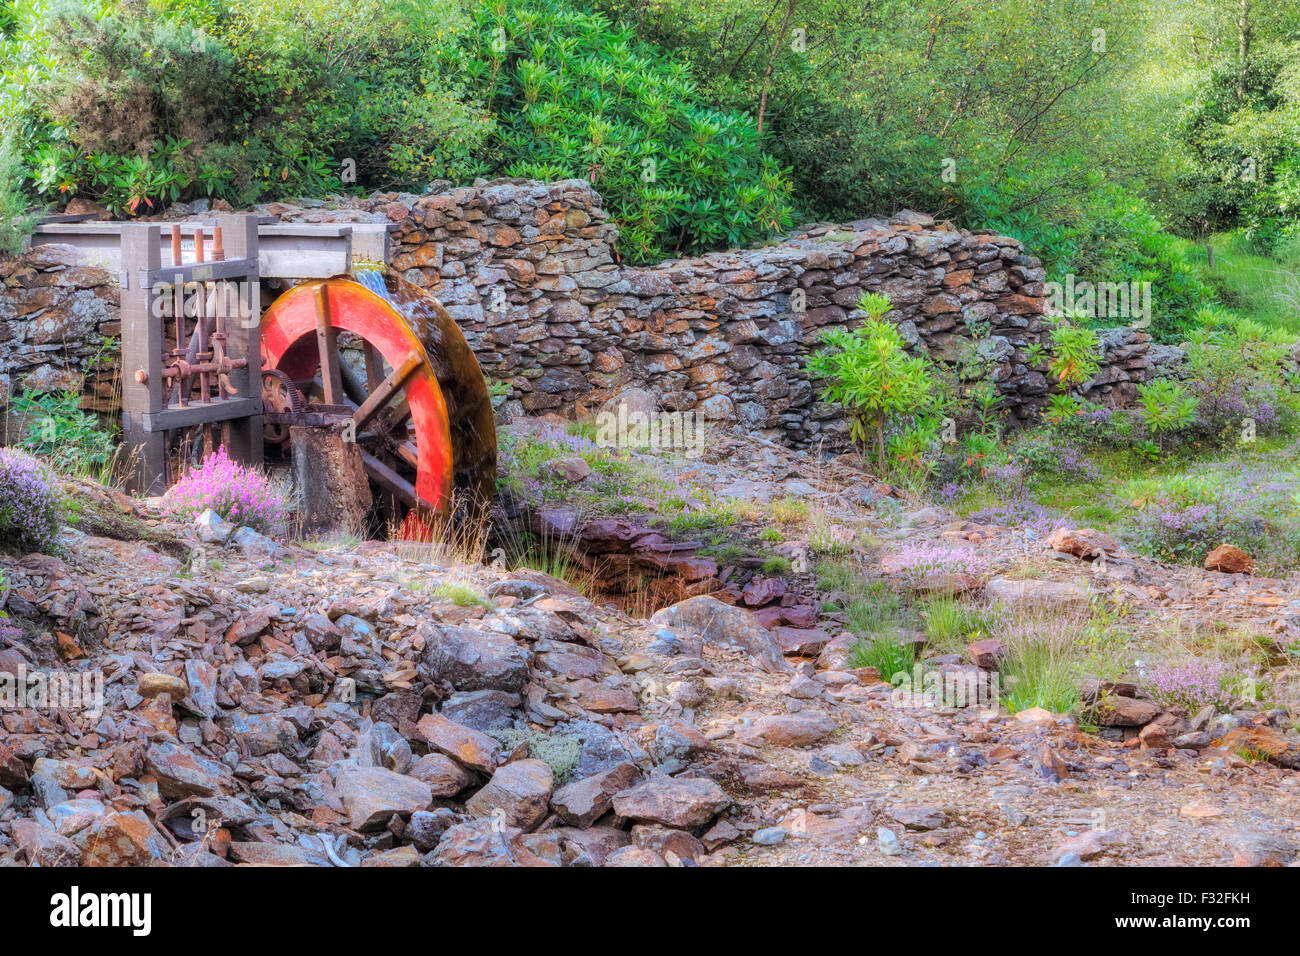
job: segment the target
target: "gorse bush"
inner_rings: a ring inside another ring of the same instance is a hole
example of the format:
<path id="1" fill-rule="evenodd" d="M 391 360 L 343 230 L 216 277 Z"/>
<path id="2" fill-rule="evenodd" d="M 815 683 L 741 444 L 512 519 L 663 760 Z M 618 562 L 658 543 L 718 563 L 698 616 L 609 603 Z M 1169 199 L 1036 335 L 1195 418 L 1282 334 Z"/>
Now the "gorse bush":
<path id="1" fill-rule="evenodd" d="M 620 224 L 620 252 L 631 261 L 650 261 L 668 253 L 746 244 L 791 225 L 790 184 L 774 160 L 764 154 L 754 121 L 743 113 L 709 108 L 684 65 L 671 63 L 599 14 L 582 12 L 559 0 L 497 0 L 479 7 L 473 42 L 466 52 L 446 51 L 446 68 L 465 71 L 485 91 L 485 103 L 498 116 L 497 144 L 508 174 L 543 179 L 587 178 L 596 184 Z"/>
<path id="2" fill-rule="evenodd" d="M 272 491 L 266 478 L 255 468 L 242 465 L 231 460 L 223 446 L 204 461 L 200 467 L 187 473 L 166 493 L 165 510 L 170 514 L 193 516 L 210 509 L 225 520 L 250 527 L 264 534 L 276 534 L 282 530 L 286 515 L 285 501 Z"/>
<path id="3" fill-rule="evenodd" d="M 11 448 L 0 448 L 0 547 L 21 552 L 54 551 L 63 513 L 63 496 L 52 473 L 37 459 L 25 452 Z"/>

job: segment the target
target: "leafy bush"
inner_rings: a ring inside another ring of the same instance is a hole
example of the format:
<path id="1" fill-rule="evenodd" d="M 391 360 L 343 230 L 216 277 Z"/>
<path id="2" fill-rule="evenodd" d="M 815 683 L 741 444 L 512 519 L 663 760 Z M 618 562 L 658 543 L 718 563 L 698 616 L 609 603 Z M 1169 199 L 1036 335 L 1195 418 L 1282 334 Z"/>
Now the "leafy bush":
<path id="1" fill-rule="evenodd" d="M 63 497 L 52 474 L 40 461 L 27 453 L 13 448 L 0 448 L 0 547 L 21 552 L 50 552 L 55 549 L 62 516 Z"/>
<path id="2" fill-rule="evenodd" d="M 59 393 L 23 393 L 14 397 L 10 407 L 15 416 L 26 421 L 27 434 L 22 443 L 24 447 L 48 460 L 61 472 L 103 480 L 109 478 L 116 455 L 117 445 L 112 435 L 102 429 L 97 415 L 80 410 L 80 394 L 76 392 Z"/>
<path id="3" fill-rule="evenodd" d="M 1141 417 L 1149 432 L 1155 435 L 1162 451 L 1164 439 L 1167 433 L 1179 431 L 1192 422 L 1198 405 L 1197 399 L 1181 383 L 1168 379 L 1161 379 L 1138 387 L 1139 397 L 1142 406 Z"/>
<path id="4" fill-rule="evenodd" d="M 282 529 L 286 515 L 285 503 L 281 497 L 272 491 L 266 478 L 256 468 L 242 465 L 230 459 L 223 446 L 204 461 L 200 467 L 187 473 L 166 494 L 165 511 L 170 514 L 192 516 L 210 509 L 225 520 L 250 527 L 264 534 L 274 534 Z"/>
<path id="5" fill-rule="evenodd" d="M 29 203 L 22 189 L 23 178 L 21 165 L 11 137 L 0 135 L 0 257 L 16 255 L 22 251 L 25 239 L 35 222 L 36 217 L 27 212 Z"/>
<path id="6" fill-rule="evenodd" d="M 889 472 L 885 439 L 886 423 L 892 419 L 905 418 L 923 431 L 933 431 L 938 423 L 926 419 L 925 413 L 933 410 L 937 391 L 937 382 L 928 357 L 908 355 L 895 325 L 881 316 L 888 310 L 888 298 L 879 297 L 861 302 L 869 317 L 859 328 L 851 332 L 840 327 L 823 331 L 822 341 L 826 348 L 809 358 L 807 366 L 812 375 L 826 381 L 820 393 L 824 400 L 842 405 L 849 416 L 851 439 L 862 444 L 875 444 L 877 473 L 884 475 Z"/>
<path id="7" fill-rule="evenodd" d="M 481 152 L 492 121 L 465 90 L 460 75 L 435 69 L 438 54 L 467 20 L 452 0 L 432 6 L 401 0 L 344 8 L 318 0 L 94 0 L 83 6 L 60 1 L 46 16 L 41 0 L 24 0 L 24 31 L 6 47 L 5 84 L 20 95 L 0 100 L 0 118 L 20 125 L 27 175 L 39 192 L 57 199 L 80 195 L 104 202 L 120 214 L 147 212 L 174 200 L 213 195 L 241 206 L 269 198 L 320 193 L 354 182 L 361 187 L 419 186 L 435 175 L 463 179 L 483 170 Z"/>
<path id="8" fill-rule="evenodd" d="M 755 122 L 741 112 L 713 109 L 700 97 L 685 65 L 669 61 L 600 14 L 580 11 L 562 0 L 505 0 L 479 6 L 473 41 L 465 51 L 447 50 L 443 55 L 447 70 L 463 71 L 486 90 L 486 102 L 499 118 L 495 141 L 508 175 L 545 179 L 588 178 L 596 185 L 620 224 L 620 249 L 629 261 L 651 261 L 668 254 L 722 245 L 743 246 L 791 224 L 790 184 L 774 160 L 763 153 Z"/>

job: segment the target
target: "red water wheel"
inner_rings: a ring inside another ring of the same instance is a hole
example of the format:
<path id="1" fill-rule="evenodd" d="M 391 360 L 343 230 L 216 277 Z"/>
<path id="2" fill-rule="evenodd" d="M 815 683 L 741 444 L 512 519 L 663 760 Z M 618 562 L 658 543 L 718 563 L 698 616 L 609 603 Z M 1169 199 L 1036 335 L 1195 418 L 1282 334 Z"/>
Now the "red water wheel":
<path id="1" fill-rule="evenodd" d="M 456 512 L 479 508 L 491 498 L 495 483 L 496 442 L 493 412 L 481 369 L 454 321 L 437 301 L 398 277 L 379 271 L 304 283 L 279 297 L 262 316 L 263 396 L 268 410 L 349 415 L 365 469 L 404 537 L 427 537 L 436 522 Z M 284 442 L 288 436 L 276 426 L 268 426 L 267 443 Z"/>

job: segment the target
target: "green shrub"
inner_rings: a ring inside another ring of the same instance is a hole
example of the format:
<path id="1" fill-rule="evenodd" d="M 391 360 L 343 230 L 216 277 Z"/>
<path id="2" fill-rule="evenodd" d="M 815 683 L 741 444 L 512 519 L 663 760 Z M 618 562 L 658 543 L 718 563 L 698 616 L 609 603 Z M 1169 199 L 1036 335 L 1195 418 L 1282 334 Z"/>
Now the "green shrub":
<path id="1" fill-rule="evenodd" d="M 61 472 L 102 480 L 110 479 L 118 445 L 112 433 L 102 428 L 97 415 L 80 410 L 81 395 L 77 392 L 51 393 L 28 393 L 16 394 L 11 403 L 11 412 L 26 423 L 27 434 L 22 441 L 23 447 L 45 458 Z"/>
<path id="2" fill-rule="evenodd" d="M 403 0 L 345 8 L 320 0 L 93 0 L 85 5 L 58 1 L 46 16 L 39 0 L 24 0 L 23 32 L 6 46 L 5 82 L 17 95 L 0 99 L 0 119 L 20 126 L 27 175 L 39 193 L 62 200 L 77 194 L 100 201 L 122 214 L 147 212 L 174 200 L 213 195 L 241 206 L 270 198 L 321 193 L 354 183 L 360 187 L 420 186 L 436 175 L 463 180 L 485 169 L 481 153 L 492 121 L 465 90 L 462 76 L 435 68 L 440 52 L 467 21 L 454 0 L 428 5 Z"/>
<path id="3" fill-rule="evenodd" d="M 1194 419 L 1198 403 L 1196 398 L 1181 383 L 1168 379 L 1161 379 L 1137 387 L 1142 408 L 1140 414 L 1148 430 L 1157 437 L 1158 445 L 1163 452 L 1165 434 L 1178 431 L 1188 426 Z"/>
<path id="4" fill-rule="evenodd" d="M 790 184 L 774 160 L 763 153 L 755 122 L 741 112 L 713 109 L 699 96 L 685 64 L 672 63 L 600 14 L 584 12 L 561 0 L 505 0 L 480 5 L 469 49 L 444 51 L 446 69 L 466 72 L 486 92 L 486 101 L 499 119 L 494 143 L 509 175 L 546 179 L 589 178 L 600 192 L 620 225 L 620 249 L 625 260 L 651 261 L 670 253 L 747 244 L 791 225 Z"/>
<path id="5" fill-rule="evenodd" d="M 886 300 L 863 302 L 874 312 L 855 332 L 839 328 L 825 330 L 821 339 L 826 348 L 809 358 L 807 366 L 812 375 L 825 381 L 820 393 L 824 400 L 842 405 L 849 416 L 851 439 L 862 444 L 875 444 L 877 473 L 884 475 L 889 471 L 886 455 L 885 428 L 890 419 L 906 418 L 912 426 L 923 425 L 926 412 L 934 410 L 937 382 L 928 357 L 908 355 L 895 325 L 881 316 L 882 305 L 886 312 L 889 304 Z"/>
<path id="6" fill-rule="evenodd" d="M 0 140 L 0 257 L 16 255 L 22 251 L 25 239 L 30 233 L 36 217 L 28 213 L 28 200 L 22 189 L 23 178 L 21 165 L 11 137 L 3 136 Z"/>

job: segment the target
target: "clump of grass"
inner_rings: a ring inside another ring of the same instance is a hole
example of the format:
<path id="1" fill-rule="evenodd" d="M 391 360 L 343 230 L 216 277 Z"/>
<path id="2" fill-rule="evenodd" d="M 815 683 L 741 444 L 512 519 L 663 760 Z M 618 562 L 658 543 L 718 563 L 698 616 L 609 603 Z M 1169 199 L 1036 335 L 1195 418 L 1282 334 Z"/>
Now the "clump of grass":
<path id="1" fill-rule="evenodd" d="M 988 623 L 981 610 L 953 596 L 936 596 L 927 600 L 920 609 L 928 645 L 943 652 L 957 652 L 977 634 L 987 629 Z"/>
<path id="2" fill-rule="evenodd" d="M 910 648 L 905 648 L 900 641 L 897 629 L 874 634 L 860 639 L 851 646 L 849 654 L 850 663 L 855 667 L 871 667 L 876 669 L 882 678 L 892 683 L 902 675 L 909 675 L 915 663 Z"/>
<path id="3" fill-rule="evenodd" d="M 795 526 L 804 524 L 808 521 L 811 513 L 811 508 L 808 502 L 786 497 L 773 502 L 771 510 L 773 520 L 783 526 Z"/>
<path id="4" fill-rule="evenodd" d="M 860 596 L 852 598 L 845 608 L 846 625 L 849 630 L 858 633 L 874 633 L 886 628 L 897 627 L 901 609 L 901 602 L 897 593 L 889 589 L 875 588 L 868 592 L 859 592 Z"/>
<path id="5" fill-rule="evenodd" d="M 487 608 L 493 607 L 484 595 L 466 583 L 446 582 L 434 589 L 432 593 L 437 597 L 448 600 L 460 607 L 479 606 Z"/>
<path id="6" fill-rule="evenodd" d="M 759 535 L 760 539 L 766 542 L 773 543 L 779 542 L 783 540 L 784 536 L 780 530 L 774 527 L 770 527 L 762 530 Z"/>
<path id="7" fill-rule="evenodd" d="M 778 556 L 770 556 L 763 561 L 762 568 L 762 572 L 770 574 L 783 574 L 788 573 L 791 569 L 791 562 L 789 558 Z"/>

